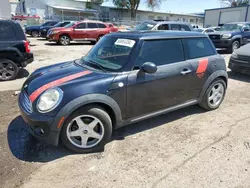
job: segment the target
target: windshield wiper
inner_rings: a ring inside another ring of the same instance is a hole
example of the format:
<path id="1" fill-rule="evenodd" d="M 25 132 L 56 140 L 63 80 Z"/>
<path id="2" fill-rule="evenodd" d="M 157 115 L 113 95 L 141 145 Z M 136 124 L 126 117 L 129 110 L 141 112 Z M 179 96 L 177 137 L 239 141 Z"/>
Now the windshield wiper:
<path id="1" fill-rule="evenodd" d="M 106 68 L 99 64 L 94 61 L 90 60 L 84 62 L 86 63 L 84 64 L 88 65 L 88 64 L 93 66 L 99 69 L 100 70 L 105 71 L 103 72 L 107 72 Z"/>

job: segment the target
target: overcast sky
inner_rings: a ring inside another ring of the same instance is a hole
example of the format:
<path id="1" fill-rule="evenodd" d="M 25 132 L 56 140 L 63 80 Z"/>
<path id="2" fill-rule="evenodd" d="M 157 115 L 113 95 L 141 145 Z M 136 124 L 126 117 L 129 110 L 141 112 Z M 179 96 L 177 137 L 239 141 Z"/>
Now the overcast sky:
<path id="1" fill-rule="evenodd" d="M 168 12 L 170 11 L 174 13 L 186 13 L 203 12 L 205 9 L 218 8 L 221 6 L 219 0 L 166 0 L 162 0 L 161 8 L 160 9 L 156 9 L 156 11 Z M 148 10 L 149 10 L 142 2 L 145 0 L 141 0 L 141 5 L 140 5 L 139 9 Z M 112 5 L 112 1 L 106 2 L 102 4 L 108 6 Z"/>

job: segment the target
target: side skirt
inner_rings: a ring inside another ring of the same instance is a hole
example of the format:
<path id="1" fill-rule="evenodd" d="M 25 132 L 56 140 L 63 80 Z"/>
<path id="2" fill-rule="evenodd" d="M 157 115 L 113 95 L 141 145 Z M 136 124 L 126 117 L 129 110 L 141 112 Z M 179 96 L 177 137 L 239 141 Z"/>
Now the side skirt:
<path id="1" fill-rule="evenodd" d="M 185 102 L 185 103 L 174 106 L 158 111 L 144 115 L 135 117 L 136 118 L 132 118 L 121 122 L 116 125 L 116 129 L 139 121 L 150 118 L 164 114 L 180 109 L 197 104 L 198 104 L 198 99 L 194 99 L 196 100 L 192 100 Z"/>

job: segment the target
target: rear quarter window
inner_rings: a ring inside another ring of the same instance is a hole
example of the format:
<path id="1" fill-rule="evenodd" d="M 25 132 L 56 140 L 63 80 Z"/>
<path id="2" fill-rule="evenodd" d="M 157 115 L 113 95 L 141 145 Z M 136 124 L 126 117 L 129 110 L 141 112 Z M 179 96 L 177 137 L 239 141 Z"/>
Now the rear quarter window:
<path id="1" fill-rule="evenodd" d="M 193 59 L 208 56 L 215 55 L 215 51 L 214 48 L 208 38 L 191 38 L 189 39 L 183 39 L 184 49 L 186 56 L 189 59 Z"/>
<path id="2" fill-rule="evenodd" d="M 11 23 L 7 22 L 0 22 L 0 41 L 10 41 L 17 40 L 16 37 L 16 33 Z"/>

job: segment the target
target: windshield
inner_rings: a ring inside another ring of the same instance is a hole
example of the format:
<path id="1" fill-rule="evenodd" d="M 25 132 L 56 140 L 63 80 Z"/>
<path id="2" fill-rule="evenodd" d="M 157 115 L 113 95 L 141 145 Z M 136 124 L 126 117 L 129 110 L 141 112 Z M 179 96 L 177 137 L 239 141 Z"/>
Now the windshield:
<path id="1" fill-rule="evenodd" d="M 76 22 L 72 22 L 64 26 L 64 28 L 69 28 L 75 25 Z"/>
<path id="2" fill-rule="evenodd" d="M 55 25 L 53 26 L 57 27 L 60 27 L 63 22 L 60 22 Z"/>
<path id="3" fill-rule="evenodd" d="M 128 61 L 130 57 L 131 53 L 132 50 L 136 43 L 136 40 L 122 38 L 107 36 L 101 39 L 90 51 L 86 56 L 81 58 L 81 63 L 89 66 L 107 71 L 117 71 L 123 67 Z"/>
<path id="4" fill-rule="evenodd" d="M 220 31 L 241 31 L 242 29 L 243 24 L 224 24 L 220 29 Z"/>
<path id="5" fill-rule="evenodd" d="M 145 22 L 144 23 L 137 25 L 134 30 L 141 31 L 146 30 L 150 30 L 157 24 L 153 23 Z"/>

